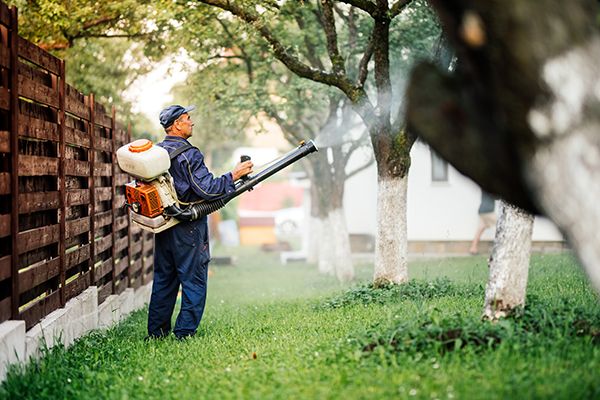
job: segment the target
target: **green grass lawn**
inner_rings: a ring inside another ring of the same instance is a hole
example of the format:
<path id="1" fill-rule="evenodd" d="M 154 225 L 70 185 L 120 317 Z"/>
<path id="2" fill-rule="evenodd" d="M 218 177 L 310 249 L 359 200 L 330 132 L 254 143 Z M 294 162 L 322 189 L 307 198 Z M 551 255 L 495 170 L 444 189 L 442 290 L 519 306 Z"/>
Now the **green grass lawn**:
<path id="1" fill-rule="evenodd" d="M 372 274 L 372 265 L 357 265 L 357 282 L 342 285 L 333 278 L 319 275 L 314 267 L 303 264 L 279 265 L 277 257 L 250 249 L 239 249 L 237 267 L 213 267 L 206 311 L 197 336 L 181 343 L 172 338 L 145 343 L 146 310 L 139 311 L 109 331 L 91 333 L 66 350 L 55 347 L 39 362 L 28 366 L 24 371 L 14 368 L 0 390 L 0 398 L 30 399 L 122 399 L 281 398 L 285 399 L 404 398 L 435 399 L 552 398 L 585 399 L 600 398 L 600 304 L 573 259 L 568 254 L 532 257 L 527 309 L 519 315 L 497 324 L 481 322 L 484 288 L 488 273 L 485 257 L 420 260 L 410 263 L 411 284 L 377 290 L 367 286 Z"/>

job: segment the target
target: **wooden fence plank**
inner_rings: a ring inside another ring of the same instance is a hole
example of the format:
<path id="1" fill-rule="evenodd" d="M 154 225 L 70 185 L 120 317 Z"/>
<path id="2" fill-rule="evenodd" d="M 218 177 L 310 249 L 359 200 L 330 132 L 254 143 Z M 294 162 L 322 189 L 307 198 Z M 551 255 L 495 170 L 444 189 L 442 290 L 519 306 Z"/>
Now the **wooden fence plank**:
<path id="1" fill-rule="evenodd" d="M 8 131 L 0 131 L 0 153 L 10 153 L 10 132 Z"/>
<path id="2" fill-rule="evenodd" d="M 33 80 L 19 74 L 18 81 L 18 91 L 20 96 L 57 108 L 59 107 L 59 99 L 58 90 L 37 83 Z"/>
<path id="3" fill-rule="evenodd" d="M 136 241 L 138 242 L 133 242 L 131 246 L 131 252 L 132 256 L 135 256 L 141 253 L 142 248 L 142 244 L 141 241 Z"/>
<path id="4" fill-rule="evenodd" d="M 124 185 L 132 180 L 132 179 L 128 174 L 122 173 L 116 173 L 114 179 L 115 179 L 115 183 L 117 186 L 121 186 Z"/>
<path id="5" fill-rule="evenodd" d="M 90 258 L 90 246 L 91 245 L 87 244 L 80 247 L 73 251 L 67 252 L 65 256 L 65 265 L 67 269 L 82 263 L 86 261 Z"/>
<path id="6" fill-rule="evenodd" d="M 128 237 L 126 236 L 122 238 L 116 240 L 114 247 L 116 252 L 118 252 L 128 247 Z"/>
<path id="7" fill-rule="evenodd" d="M 100 113 L 96 112 L 95 117 L 95 123 L 100 126 L 107 128 L 111 128 L 112 126 L 112 120 L 110 116 L 109 116 L 104 113 Z"/>
<path id="8" fill-rule="evenodd" d="M 19 38 L 18 48 L 19 50 L 19 56 L 51 72 L 56 75 L 59 75 L 60 69 L 60 59 L 59 59 L 32 43 L 20 37 Z"/>
<path id="9" fill-rule="evenodd" d="M 65 111 L 66 111 L 83 119 L 89 120 L 89 109 L 85 103 L 85 96 L 81 94 L 78 90 L 71 86 L 67 84 L 65 90 L 66 88 L 65 107 Z"/>
<path id="10" fill-rule="evenodd" d="M 6 237 L 10 235 L 11 233 L 11 214 L 0 214 L 0 238 Z"/>
<path id="11" fill-rule="evenodd" d="M 153 279 L 153 271 L 146 273 L 143 272 L 142 275 L 142 284 L 145 284 L 143 285 L 150 283 Z"/>
<path id="12" fill-rule="evenodd" d="M 10 194 L 11 190 L 11 180 L 10 173 L 6 172 L 0 172 L 0 195 L 9 194 Z"/>
<path id="13" fill-rule="evenodd" d="M 0 322 L 3 322 L 11 318 L 11 298 L 10 296 L 0 301 Z"/>
<path id="14" fill-rule="evenodd" d="M 96 254 L 96 255 L 100 254 L 110 248 L 111 248 L 112 244 L 112 234 L 108 234 L 108 235 L 97 241 L 96 242 L 95 250 Z"/>
<path id="15" fill-rule="evenodd" d="M 2 322 L 6 321 L 10 319 L 11 307 L 11 305 L 10 296 L 2 300 L 0 300 L 0 322 Z"/>
<path id="16" fill-rule="evenodd" d="M 19 165 L 18 170 L 20 176 L 33 176 L 56 175 L 58 174 L 59 160 L 55 158 L 36 156 L 19 155 Z"/>
<path id="17" fill-rule="evenodd" d="M 36 249 L 59 241 L 59 224 L 54 225 L 46 226 L 39 228 L 32 229 L 27 231 L 18 233 L 17 238 L 18 242 L 17 249 L 17 253 L 21 254 L 31 250 Z"/>
<path id="18" fill-rule="evenodd" d="M 21 293 L 23 293 L 57 276 L 60 271 L 60 261 L 58 257 L 49 261 L 43 262 L 37 265 L 19 273 L 19 289 Z"/>
<path id="19" fill-rule="evenodd" d="M 135 290 L 137 290 L 142 285 L 142 281 L 141 276 L 138 276 L 136 277 L 132 275 L 129 281 L 130 288 L 132 288 Z"/>
<path id="20" fill-rule="evenodd" d="M 115 219 L 114 228 L 115 231 L 119 231 L 124 229 L 127 228 L 129 222 L 129 218 L 128 215 L 123 215 L 125 216 L 118 217 Z"/>
<path id="21" fill-rule="evenodd" d="M 45 140 L 59 141 L 59 128 L 58 124 L 22 114 L 19 115 L 19 135 L 23 137 L 27 137 Z"/>
<path id="22" fill-rule="evenodd" d="M 86 161 L 83 161 L 71 159 L 65 159 L 64 162 L 65 171 L 65 175 L 76 176 L 81 176 L 85 177 L 89 176 L 90 168 L 90 163 Z"/>
<path id="23" fill-rule="evenodd" d="M 115 132 L 115 136 L 116 140 L 120 145 L 120 146 L 124 145 L 129 142 L 129 136 L 127 131 L 122 129 L 116 129 Z"/>
<path id="24" fill-rule="evenodd" d="M 95 142 L 94 146 L 96 150 L 99 150 L 107 152 L 112 152 L 112 143 L 111 139 L 106 138 L 102 137 L 95 137 Z"/>
<path id="25" fill-rule="evenodd" d="M 44 192 L 22 193 L 19 194 L 19 203 L 18 205 L 20 214 L 24 214 L 32 212 L 59 208 L 60 202 L 59 192 L 55 191 L 51 192 Z"/>
<path id="26" fill-rule="evenodd" d="M 86 288 L 90 286 L 90 273 L 86 272 L 81 275 L 74 280 L 69 282 L 65 286 L 65 300 L 67 301 L 83 292 Z"/>
<path id="27" fill-rule="evenodd" d="M 19 315 L 19 306 L 20 302 L 19 295 L 19 261 L 17 250 L 19 244 L 17 234 L 19 231 L 19 210 L 16 204 L 19 198 L 19 135 L 17 134 L 19 130 L 19 108 L 20 104 L 19 97 L 19 56 L 18 52 L 19 48 L 19 22 L 17 9 L 13 7 L 10 11 L 10 32 L 9 36 L 10 48 L 10 85 L 10 149 L 11 155 L 10 166 L 12 173 L 10 177 L 11 192 L 10 196 L 11 206 L 10 237 L 11 245 L 11 319 L 17 319 Z"/>
<path id="28" fill-rule="evenodd" d="M 70 221 L 66 221 L 66 239 L 71 238 L 89 231 L 90 227 L 90 217 L 85 217 Z"/>
<path id="29" fill-rule="evenodd" d="M 126 288 L 127 290 L 128 284 L 129 282 L 128 277 L 124 277 L 123 279 L 118 282 L 119 283 L 115 285 L 115 294 L 120 294 L 125 291 Z"/>
<path id="30" fill-rule="evenodd" d="M 112 176 L 112 164 L 110 163 L 95 163 L 94 166 L 94 175 L 97 176 Z"/>
<path id="31" fill-rule="evenodd" d="M 113 211 L 109 210 L 108 211 L 102 212 L 95 215 L 95 228 L 97 229 L 104 226 L 108 225 L 112 223 L 112 212 Z"/>
<path id="32" fill-rule="evenodd" d="M 112 197 L 112 188 L 110 187 L 97 187 L 95 190 L 96 197 L 96 201 L 98 202 L 110 200 Z"/>
<path id="33" fill-rule="evenodd" d="M 142 269 L 142 260 L 140 259 L 138 259 L 131 264 L 129 268 L 132 275 Z"/>
<path id="34" fill-rule="evenodd" d="M 8 27 L 10 24 L 10 11 L 7 5 L 3 3 L 0 2 L 0 23 Z"/>
<path id="35" fill-rule="evenodd" d="M 96 268 L 95 274 L 96 282 L 100 281 L 103 277 L 112 272 L 113 264 L 113 260 L 114 259 L 110 258 L 106 260 L 101 264 L 101 265 Z"/>
<path id="36" fill-rule="evenodd" d="M 43 318 L 60 307 L 60 291 L 56 291 L 43 298 L 19 313 L 19 319 L 25 320 L 27 330 L 29 329 Z"/>
<path id="37" fill-rule="evenodd" d="M 89 189 L 72 189 L 66 191 L 66 206 L 68 207 L 80 205 L 89 204 L 90 200 L 90 196 Z"/>
<path id="38" fill-rule="evenodd" d="M 1 45 L 0 46 L 0 67 L 6 68 L 10 68 L 10 52 L 8 48 Z"/>
<path id="39" fill-rule="evenodd" d="M 10 277 L 11 275 L 11 258 L 10 254 L 0 258 L 0 281 L 4 280 Z"/>
<path id="40" fill-rule="evenodd" d="M 112 282 L 108 282 L 110 283 L 104 285 L 98 289 L 98 304 L 102 304 L 106 299 L 106 298 L 112 294 Z"/>
<path id="41" fill-rule="evenodd" d="M 126 257 L 124 257 L 117 262 L 115 266 L 115 275 L 120 275 L 128 266 L 128 258 Z"/>
<path id="42" fill-rule="evenodd" d="M 90 148 L 90 139 L 89 135 L 85 132 L 69 127 L 65 127 L 65 139 L 66 143 L 87 148 Z"/>
<path id="43" fill-rule="evenodd" d="M 4 87 L 0 87 L 0 109 L 9 110 L 10 110 L 10 91 L 6 88 Z"/>

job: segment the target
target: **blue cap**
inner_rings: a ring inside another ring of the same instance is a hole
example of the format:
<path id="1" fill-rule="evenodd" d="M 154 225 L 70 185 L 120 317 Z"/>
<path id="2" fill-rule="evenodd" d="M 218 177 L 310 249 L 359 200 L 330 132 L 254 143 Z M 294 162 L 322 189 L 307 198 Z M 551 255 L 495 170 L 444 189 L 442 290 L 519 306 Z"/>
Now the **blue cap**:
<path id="1" fill-rule="evenodd" d="M 171 126 L 174 122 L 176 120 L 182 115 L 191 111 L 195 109 L 195 106 L 191 106 L 185 107 L 178 105 L 172 105 L 160 111 L 159 117 L 160 123 L 165 129 Z"/>

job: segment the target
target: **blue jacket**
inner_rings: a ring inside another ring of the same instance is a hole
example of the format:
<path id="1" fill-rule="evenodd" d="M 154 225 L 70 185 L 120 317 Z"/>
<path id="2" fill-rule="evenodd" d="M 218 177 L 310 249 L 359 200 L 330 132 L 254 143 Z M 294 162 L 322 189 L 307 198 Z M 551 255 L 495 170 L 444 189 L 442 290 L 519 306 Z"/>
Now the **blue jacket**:
<path id="1" fill-rule="evenodd" d="M 179 200 L 186 202 L 194 202 L 200 200 L 213 200 L 227 193 L 233 192 L 235 188 L 231 173 L 229 172 L 217 178 L 209 171 L 204 162 L 204 156 L 197 148 L 193 147 L 178 155 L 175 159 L 171 160 L 171 166 L 169 171 L 173 178 L 175 187 Z M 186 139 L 176 136 L 167 135 L 163 142 L 156 144 L 164 148 L 170 153 L 176 149 L 184 145 L 190 145 Z"/>

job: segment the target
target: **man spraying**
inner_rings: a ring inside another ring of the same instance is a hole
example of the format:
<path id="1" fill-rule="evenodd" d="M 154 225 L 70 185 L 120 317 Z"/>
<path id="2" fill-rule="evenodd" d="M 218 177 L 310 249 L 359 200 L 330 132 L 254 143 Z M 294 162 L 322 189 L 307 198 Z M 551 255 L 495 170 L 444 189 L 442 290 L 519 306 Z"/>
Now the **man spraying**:
<path id="1" fill-rule="evenodd" d="M 204 312 L 207 290 L 207 271 L 210 258 L 207 219 L 206 215 L 196 220 L 181 222 L 173 227 L 155 235 L 154 254 L 154 278 L 148 316 L 148 339 L 165 337 L 171 332 L 171 319 L 180 285 L 182 289 L 181 309 L 177 318 L 173 332 L 178 339 L 186 338 L 195 334 Z M 188 113 L 195 108 L 172 105 L 161 111 L 159 119 L 166 133 L 165 140 L 157 145 L 168 151 L 171 157 L 171 165 L 169 172 L 173 178 L 176 194 L 181 204 L 192 204 L 216 199 L 235 190 L 234 182 L 252 172 L 253 164 L 250 160 L 238 163 L 232 171 L 216 178 L 205 166 L 203 153 L 187 141 L 192 135 L 194 125 Z"/>

